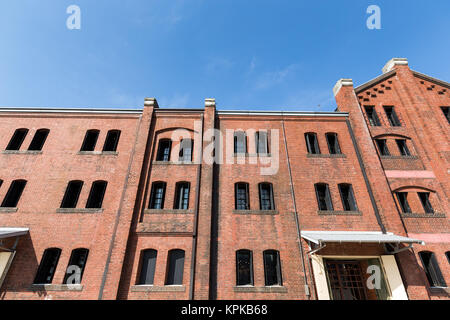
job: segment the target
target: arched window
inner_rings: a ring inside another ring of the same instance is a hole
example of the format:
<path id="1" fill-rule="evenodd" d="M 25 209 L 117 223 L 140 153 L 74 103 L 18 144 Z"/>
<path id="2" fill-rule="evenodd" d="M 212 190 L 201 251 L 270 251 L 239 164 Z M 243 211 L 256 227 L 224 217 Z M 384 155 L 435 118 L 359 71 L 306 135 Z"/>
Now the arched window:
<path id="1" fill-rule="evenodd" d="M 390 154 L 390 152 L 387 145 L 386 139 L 375 139 L 379 152 L 381 156 L 389 156 Z"/>
<path id="2" fill-rule="evenodd" d="M 107 181 L 97 181 L 93 182 L 86 206 L 86 208 L 102 208 L 102 205 L 107 185 Z"/>
<path id="3" fill-rule="evenodd" d="M 315 186 L 316 195 L 318 203 L 319 210 L 328 211 L 333 211 L 333 207 L 330 193 L 328 184 L 320 183 L 316 183 Z"/>
<path id="4" fill-rule="evenodd" d="M 159 161 L 169 161 L 170 159 L 171 147 L 172 141 L 169 139 L 160 139 L 159 142 L 157 156 L 156 160 Z"/>
<path id="5" fill-rule="evenodd" d="M 159 181 L 157 182 L 153 182 L 152 185 L 150 198 L 149 207 L 151 209 L 163 209 L 164 207 L 164 200 L 165 196 L 166 184 L 167 183 Z"/>
<path id="6" fill-rule="evenodd" d="M 395 192 L 396 196 L 402 212 L 405 213 L 410 213 L 412 212 L 408 201 L 407 199 L 408 195 L 408 192 Z"/>
<path id="7" fill-rule="evenodd" d="M 83 185 L 83 181 L 75 180 L 69 182 L 64 195 L 60 208 L 76 208 L 80 193 Z"/>
<path id="8" fill-rule="evenodd" d="M 138 284 L 143 285 L 153 285 L 154 281 L 154 276 L 156 267 L 157 251 L 153 249 L 148 249 L 141 251 L 141 257 L 139 277 Z"/>
<path id="9" fill-rule="evenodd" d="M 309 132 L 310 133 L 305 133 L 305 137 L 307 148 L 308 153 L 311 154 L 320 154 L 319 144 L 318 143 L 317 135 L 318 134 Z"/>
<path id="10" fill-rule="evenodd" d="M 35 277 L 34 284 L 47 284 L 52 283 L 53 278 L 59 259 L 61 253 L 61 249 L 57 248 L 49 248 L 44 251 L 37 273 Z"/>
<path id="11" fill-rule="evenodd" d="M 100 131 L 95 129 L 91 129 L 86 132 L 84 140 L 82 145 L 80 151 L 94 151 L 98 138 Z"/>
<path id="12" fill-rule="evenodd" d="M 259 186 L 260 207 L 260 210 L 275 210 L 274 200 L 273 193 L 273 187 L 271 183 L 260 183 Z"/>
<path id="13" fill-rule="evenodd" d="M 267 250 L 263 252 L 264 265 L 265 279 L 265 286 L 272 286 L 277 285 L 282 286 L 282 278 L 280 258 L 279 252 L 275 250 Z"/>
<path id="14" fill-rule="evenodd" d="M 340 193 L 344 211 L 356 211 L 358 210 L 355 199 L 352 186 L 351 184 L 339 184 L 338 186 Z"/>
<path id="15" fill-rule="evenodd" d="M 340 146 L 339 144 L 338 137 L 337 133 L 326 133 L 326 138 L 328 146 L 329 152 L 331 154 L 341 154 Z"/>
<path id="16" fill-rule="evenodd" d="M 234 153 L 237 154 L 246 154 L 247 152 L 247 140 L 246 133 L 243 131 L 236 131 L 234 134 Z"/>
<path id="17" fill-rule="evenodd" d="M 26 180 L 14 180 L 11 184 L 5 197 L 0 207 L 16 208 L 19 201 L 27 182 Z"/>
<path id="18" fill-rule="evenodd" d="M 252 251 L 244 249 L 236 251 L 236 286 L 245 285 L 253 285 L 253 268 Z"/>
<path id="19" fill-rule="evenodd" d="M 438 264 L 434 253 L 427 251 L 418 252 L 420 257 L 430 286 L 433 287 L 446 287 L 446 284 Z"/>
<path id="20" fill-rule="evenodd" d="M 103 151 L 110 152 L 115 152 L 117 149 L 118 144 L 121 133 L 121 131 L 119 130 L 112 130 L 108 131 L 106 139 L 103 147 Z"/>
<path id="21" fill-rule="evenodd" d="M 19 128 L 21 129 L 16 129 L 9 143 L 6 148 L 6 150 L 19 150 L 29 130 L 25 128 Z"/>
<path id="22" fill-rule="evenodd" d="M 175 199 L 174 204 L 174 209 L 182 209 L 187 210 L 189 207 L 189 203 L 190 183 L 188 182 L 178 182 L 176 185 Z"/>
<path id="23" fill-rule="evenodd" d="M 66 272 L 63 283 L 66 284 L 81 284 L 81 282 L 83 275 L 89 252 L 89 250 L 84 248 L 73 249 L 72 251 L 69 262 L 67 267 Z"/>
<path id="24" fill-rule="evenodd" d="M 249 210 L 250 207 L 249 202 L 249 187 L 248 183 L 240 182 L 235 184 L 235 209 L 238 210 Z"/>
<path id="25" fill-rule="evenodd" d="M 184 250 L 178 249 L 174 249 L 169 251 L 168 256 L 168 260 L 166 280 L 165 285 L 179 285 L 183 284 L 183 280 L 184 264 L 185 254 Z"/>
<path id="26" fill-rule="evenodd" d="M 37 130 L 29 146 L 28 150 L 31 151 L 38 151 L 42 150 L 42 149 L 50 131 L 49 129 L 41 129 Z"/>

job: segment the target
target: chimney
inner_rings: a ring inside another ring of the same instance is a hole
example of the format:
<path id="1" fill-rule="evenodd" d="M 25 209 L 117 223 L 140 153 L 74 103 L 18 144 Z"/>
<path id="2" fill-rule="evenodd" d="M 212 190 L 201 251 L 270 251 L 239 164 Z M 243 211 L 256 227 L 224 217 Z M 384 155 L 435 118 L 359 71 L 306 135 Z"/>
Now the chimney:
<path id="1" fill-rule="evenodd" d="M 383 74 L 388 72 L 392 70 L 395 66 L 400 65 L 408 65 L 408 61 L 407 58 L 392 58 L 392 59 L 388 61 L 382 69 Z"/>

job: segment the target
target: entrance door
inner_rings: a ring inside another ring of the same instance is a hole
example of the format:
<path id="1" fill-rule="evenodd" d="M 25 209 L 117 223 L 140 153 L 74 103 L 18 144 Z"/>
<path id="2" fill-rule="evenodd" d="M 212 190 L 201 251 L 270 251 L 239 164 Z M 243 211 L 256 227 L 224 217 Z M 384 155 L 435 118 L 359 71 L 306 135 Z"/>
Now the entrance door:
<path id="1" fill-rule="evenodd" d="M 333 300 L 367 300 L 367 295 L 364 280 L 361 269 L 360 261 L 326 260 L 326 264 L 330 293 Z"/>

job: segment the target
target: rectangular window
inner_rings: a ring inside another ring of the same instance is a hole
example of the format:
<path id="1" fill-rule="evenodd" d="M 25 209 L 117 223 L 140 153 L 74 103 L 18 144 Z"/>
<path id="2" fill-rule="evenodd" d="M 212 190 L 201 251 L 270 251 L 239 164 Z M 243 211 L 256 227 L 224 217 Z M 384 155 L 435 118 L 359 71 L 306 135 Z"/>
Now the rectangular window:
<path id="1" fill-rule="evenodd" d="M 401 126 L 401 124 L 398 118 L 394 109 L 394 107 L 389 106 L 385 106 L 384 109 L 389 122 L 391 126 Z"/>
<path id="2" fill-rule="evenodd" d="M 402 211 L 404 213 L 411 213 L 411 211 L 407 198 L 408 193 L 406 192 L 396 192 L 396 195 Z"/>
<path id="3" fill-rule="evenodd" d="M 387 146 L 386 139 L 376 139 L 376 141 L 380 155 L 385 156 L 389 156 L 390 154 L 389 150 Z"/>
<path id="4" fill-rule="evenodd" d="M 189 196 L 190 184 L 186 182 L 187 183 L 177 183 L 176 188 L 176 195 L 174 205 L 174 209 L 182 209 L 187 210 L 189 206 Z"/>
<path id="5" fill-rule="evenodd" d="M 307 145 L 307 149 L 308 153 L 313 154 L 320 154 L 319 143 L 318 145 L 317 135 L 314 133 L 306 133 L 305 136 L 306 143 Z"/>
<path id="6" fill-rule="evenodd" d="M 247 140 L 246 133 L 242 131 L 238 131 L 234 133 L 234 153 L 237 154 L 246 154 L 247 152 Z"/>
<path id="7" fill-rule="evenodd" d="M 253 285 L 253 271 L 252 252 L 249 250 L 238 250 L 236 253 L 236 285 L 238 286 L 249 285 Z"/>
<path id="8" fill-rule="evenodd" d="M 149 208 L 152 209 L 163 209 L 164 207 L 164 201 L 166 184 L 163 182 L 156 182 L 152 184 L 151 196 L 150 200 L 150 204 Z"/>
<path id="9" fill-rule="evenodd" d="M 100 131 L 98 130 L 88 130 L 86 133 L 82 146 L 80 151 L 94 151 L 98 138 Z"/>
<path id="10" fill-rule="evenodd" d="M 49 130 L 47 129 L 41 129 L 37 130 L 29 146 L 28 150 L 31 151 L 38 151 L 42 150 L 44 144 L 46 140 L 49 133 Z"/>
<path id="11" fill-rule="evenodd" d="M 264 262 L 265 280 L 265 286 L 273 286 L 275 285 L 282 286 L 281 266 L 279 252 L 274 250 L 268 250 L 263 253 Z"/>
<path id="12" fill-rule="evenodd" d="M 327 133 L 326 136 L 326 138 L 330 154 L 341 154 L 340 146 L 339 145 L 338 138 L 336 133 Z"/>
<path id="13" fill-rule="evenodd" d="M 61 249 L 55 248 L 46 249 L 43 254 L 34 282 L 34 284 L 48 284 L 52 283 L 53 278 L 59 259 L 61 253 Z"/>
<path id="14" fill-rule="evenodd" d="M 327 184 L 316 184 L 315 187 L 319 210 L 326 211 L 333 211 L 333 208 L 329 188 Z"/>
<path id="15" fill-rule="evenodd" d="M 407 146 L 406 140 L 404 139 L 396 139 L 396 142 L 399 149 L 401 155 L 404 156 L 411 156 L 411 154 Z"/>
<path id="16" fill-rule="evenodd" d="M 6 148 L 6 150 L 19 150 L 28 132 L 28 129 L 18 129 L 14 132 L 13 136 L 10 141 Z"/>
<path id="17" fill-rule="evenodd" d="M 60 208 L 76 208 L 80 193 L 83 185 L 83 181 L 70 181 L 66 189 L 66 191 L 62 202 Z"/>
<path id="18" fill-rule="evenodd" d="M 157 155 L 156 161 L 169 161 L 170 159 L 171 145 L 172 141 L 168 139 L 161 139 L 160 141 L 159 139 L 159 143 Z"/>
<path id="19" fill-rule="evenodd" d="M 422 261 L 427 278 L 431 287 L 445 287 L 447 286 L 438 264 L 434 252 L 419 252 L 419 255 Z"/>
<path id="20" fill-rule="evenodd" d="M 238 210 L 249 210 L 249 201 L 248 188 L 248 184 L 246 183 L 236 183 L 235 186 L 235 209 Z"/>
<path id="21" fill-rule="evenodd" d="M 441 109 L 445 117 L 450 124 L 450 107 L 441 107 Z"/>
<path id="22" fill-rule="evenodd" d="M 107 185 L 107 181 L 94 181 L 92 185 L 91 189 L 86 206 L 86 208 L 102 208 L 102 205 Z"/>
<path id="23" fill-rule="evenodd" d="M 274 210 L 273 191 L 272 184 L 268 183 L 260 183 L 259 185 L 260 205 L 260 209 L 263 210 Z"/>
<path id="24" fill-rule="evenodd" d="M 378 117 L 374 107 L 372 106 L 365 106 L 365 109 L 366 113 L 370 126 L 380 126 L 381 124 Z"/>
<path id="25" fill-rule="evenodd" d="M 141 267 L 138 284 L 143 285 L 153 285 L 154 281 L 154 276 L 156 267 L 157 251 L 152 249 L 147 249 L 142 252 L 141 257 Z"/>
<path id="26" fill-rule="evenodd" d="M 183 281 L 184 264 L 185 254 L 184 250 L 177 249 L 169 251 L 168 258 L 168 263 L 166 280 L 165 285 L 182 285 Z"/>
<path id="27" fill-rule="evenodd" d="M 117 149 L 118 143 L 120 138 L 121 132 L 120 130 L 111 130 L 109 131 L 108 131 L 107 135 L 103 149 L 104 152 L 115 152 Z"/>
<path id="28" fill-rule="evenodd" d="M 268 136 L 267 132 L 263 131 L 259 131 L 255 133 L 256 141 L 256 152 L 259 154 L 267 154 L 269 153 L 268 146 Z"/>
<path id="29" fill-rule="evenodd" d="M 192 139 L 182 139 L 180 143 L 179 160 L 180 161 L 184 162 L 188 162 L 192 161 L 192 157 L 193 141 Z"/>
<path id="30" fill-rule="evenodd" d="M 425 213 L 434 213 L 434 210 L 429 199 L 430 193 L 428 192 L 418 192 L 419 197 L 422 205 L 424 209 Z"/>
<path id="31" fill-rule="evenodd" d="M 84 271 L 88 256 L 89 250 L 81 248 L 79 249 L 75 249 L 72 251 L 68 266 L 66 272 L 63 283 L 66 284 L 81 284 L 81 282 Z"/>
<path id="32" fill-rule="evenodd" d="M 339 184 L 339 188 L 343 206 L 344 211 L 356 211 L 358 210 L 355 199 L 352 187 L 352 185 L 348 184 Z"/>
<path id="33" fill-rule="evenodd" d="M 19 201 L 27 182 L 28 181 L 22 180 L 16 180 L 11 183 L 11 184 L 5 197 L 1 205 L 1 207 L 13 208 L 17 207 L 17 205 Z"/>

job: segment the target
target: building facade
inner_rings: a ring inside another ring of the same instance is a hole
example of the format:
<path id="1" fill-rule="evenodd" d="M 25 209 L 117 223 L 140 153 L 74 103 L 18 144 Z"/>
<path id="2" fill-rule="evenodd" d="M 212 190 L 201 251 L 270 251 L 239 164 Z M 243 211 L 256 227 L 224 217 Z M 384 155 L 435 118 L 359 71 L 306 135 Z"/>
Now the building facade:
<path id="1" fill-rule="evenodd" d="M 206 99 L 204 109 L 160 109 L 155 99 L 147 98 L 142 110 L 34 109 L 1 108 L 0 114 L 0 299 L 298 299 L 302 300 L 355 299 L 448 299 L 450 276 L 449 174 L 450 170 L 450 84 L 409 69 L 407 59 L 394 58 L 385 65 L 382 75 L 356 88 L 351 79 L 340 79 L 333 89 L 338 107 L 335 112 L 217 111 L 214 99 Z"/>

